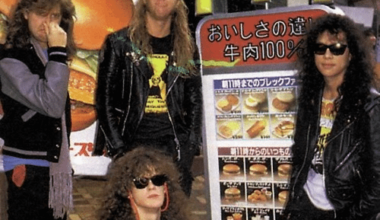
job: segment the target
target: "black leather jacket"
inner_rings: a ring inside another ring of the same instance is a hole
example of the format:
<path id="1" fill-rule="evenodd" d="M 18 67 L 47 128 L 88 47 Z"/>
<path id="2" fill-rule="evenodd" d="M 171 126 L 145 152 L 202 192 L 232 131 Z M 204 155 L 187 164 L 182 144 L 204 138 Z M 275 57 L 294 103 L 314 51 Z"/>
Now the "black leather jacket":
<path id="1" fill-rule="evenodd" d="M 327 196 L 335 209 L 337 219 L 370 219 L 380 211 L 380 102 L 380 98 L 378 93 L 373 89 L 371 93 L 370 101 L 365 105 L 365 109 L 358 113 L 353 113 L 350 115 L 345 115 L 338 113 L 334 121 L 331 133 L 327 141 L 327 145 L 323 156 L 324 166 L 324 177 Z M 319 135 L 319 127 L 320 105 L 322 96 L 322 92 L 310 103 L 315 103 L 315 110 L 312 114 L 306 113 L 302 107 L 298 110 L 295 138 L 295 143 L 292 147 L 293 159 L 293 169 L 290 182 L 290 186 L 289 199 L 286 208 L 285 213 L 292 212 L 296 214 L 300 196 L 303 192 L 303 187 L 307 179 L 308 173 L 314 152 L 313 151 Z"/>
<path id="2" fill-rule="evenodd" d="M 139 54 L 139 50 L 133 47 L 128 36 L 128 29 L 126 28 L 110 35 L 106 40 L 99 61 L 99 72 L 98 85 L 96 97 L 99 126 L 94 155 L 101 154 L 104 146 L 101 140 L 103 135 L 109 155 L 113 155 L 121 149 L 125 151 L 128 150 L 129 144 L 133 142 L 134 137 L 143 116 L 146 103 L 149 92 L 149 77 L 152 71 L 147 62 L 145 57 Z M 172 55 L 170 57 L 168 66 L 167 99 L 168 111 L 170 120 L 172 125 L 176 143 L 181 152 L 181 157 L 193 156 L 201 142 L 202 110 L 201 75 L 186 78 L 179 76 L 178 72 L 179 68 L 175 66 Z M 189 147 L 183 148 L 185 143 L 191 143 Z"/>

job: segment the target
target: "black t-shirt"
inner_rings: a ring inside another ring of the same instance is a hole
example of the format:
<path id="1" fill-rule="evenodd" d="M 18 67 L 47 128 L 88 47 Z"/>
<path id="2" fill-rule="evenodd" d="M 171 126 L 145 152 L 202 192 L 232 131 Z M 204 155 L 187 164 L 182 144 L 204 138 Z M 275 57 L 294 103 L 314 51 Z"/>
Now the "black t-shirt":
<path id="1" fill-rule="evenodd" d="M 153 55 L 149 56 L 148 59 L 153 73 L 149 81 L 150 87 L 150 91 L 144 115 L 141 121 L 135 139 L 154 139 L 166 136 L 174 135 L 173 131 L 167 110 L 166 97 L 167 72 L 166 70 L 169 59 L 169 56 L 172 51 L 172 39 L 171 34 L 162 38 L 151 37 L 151 43 L 153 51 Z"/>

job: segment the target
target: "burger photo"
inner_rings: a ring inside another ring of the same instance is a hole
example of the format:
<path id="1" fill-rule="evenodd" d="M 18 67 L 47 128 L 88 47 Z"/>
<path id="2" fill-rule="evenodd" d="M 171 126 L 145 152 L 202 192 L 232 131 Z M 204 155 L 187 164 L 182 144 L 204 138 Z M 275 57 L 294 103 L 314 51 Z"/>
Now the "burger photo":
<path id="1" fill-rule="evenodd" d="M 230 188 L 225 189 L 224 194 L 225 199 L 228 201 L 233 202 L 239 200 L 240 200 L 241 196 L 241 192 L 238 188 L 234 187 L 230 187 Z"/>
<path id="2" fill-rule="evenodd" d="M 225 164 L 223 167 L 223 174 L 226 175 L 230 176 L 231 175 L 236 175 L 240 174 L 240 167 L 236 164 Z"/>
<path id="3" fill-rule="evenodd" d="M 76 14 L 73 33 L 74 35 L 74 40 L 77 47 L 77 52 L 69 63 L 70 72 L 69 85 L 68 91 L 70 96 L 72 123 L 72 131 L 80 131 L 90 126 L 96 121 L 95 100 L 95 93 L 97 82 L 98 54 L 107 35 L 120 29 L 127 26 L 132 16 L 134 5 L 132 0 L 94 0 L 90 1 L 84 0 L 71 0 L 75 6 Z M 0 41 L 6 34 L 6 21 L 16 5 L 17 0 L 0 0 Z"/>
<path id="4" fill-rule="evenodd" d="M 268 170 L 266 165 L 262 164 L 254 164 L 249 167 L 249 171 L 250 175 L 257 177 L 261 177 L 266 175 L 268 174 Z"/>
<path id="5" fill-rule="evenodd" d="M 277 111 L 282 112 L 288 111 L 294 104 L 295 97 L 293 93 L 290 91 L 285 91 L 283 92 L 278 92 L 272 101 L 272 105 Z"/>
<path id="6" fill-rule="evenodd" d="M 288 178 L 292 168 L 292 165 L 290 164 L 280 164 L 279 166 L 278 164 L 277 173 L 278 171 L 278 176 L 284 178 Z"/>
<path id="7" fill-rule="evenodd" d="M 120 29 L 128 25 L 132 15 L 134 6 L 132 0 L 95 0 L 91 1 L 81 0 L 72 0 L 76 10 L 76 19 L 74 25 L 74 40 L 77 47 L 77 53 L 69 63 L 70 71 L 69 86 L 68 90 L 70 95 L 72 122 L 72 131 L 77 131 L 82 130 L 90 126 L 96 121 L 95 100 L 95 93 L 97 81 L 98 56 L 102 45 L 107 35 Z"/>
<path id="8" fill-rule="evenodd" d="M 288 195 L 288 191 L 286 190 L 279 192 L 278 196 L 278 200 L 281 204 L 285 204 L 285 203 L 287 200 Z"/>

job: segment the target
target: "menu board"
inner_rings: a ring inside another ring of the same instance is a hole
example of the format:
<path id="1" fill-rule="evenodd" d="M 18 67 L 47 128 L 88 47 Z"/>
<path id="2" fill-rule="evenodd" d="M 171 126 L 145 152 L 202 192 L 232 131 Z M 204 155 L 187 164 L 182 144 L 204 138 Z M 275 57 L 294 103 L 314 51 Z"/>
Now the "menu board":
<path id="1" fill-rule="evenodd" d="M 290 145 L 292 145 L 296 118 L 299 90 L 294 63 L 297 51 L 300 47 L 307 26 L 312 24 L 314 18 L 327 13 L 336 13 L 334 9 L 321 5 L 280 8 L 242 13 L 218 14 L 204 18 L 197 27 L 197 41 L 202 61 L 202 75 L 204 106 L 204 143 L 205 169 L 211 212 L 211 220 L 278 220 L 282 212 L 287 199 L 289 188 L 288 181 L 292 165 Z"/>
<path id="2" fill-rule="evenodd" d="M 297 80 L 294 75 L 294 70 L 277 72 L 265 72 L 265 75 L 275 75 L 282 74 L 282 76 L 254 77 L 246 77 L 252 75 L 259 75 L 255 72 L 238 74 L 233 78 L 205 80 L 207 87 L 213 85 L 212 91 L 208 91 L 206 97 L 213 97 L 213 110 L 208 109 L 207 125 L 212 126 L 206 130 L 214 130 L 214 140 L 207 143 L 208 153 L 207 158 L 215 167 L 209 167 L 209 175 L 218 174 L 213 177 L 209 177 L 213 188 L 220 188 L 210 195 L 218 198 L 219 216 L 212 219 L 235 220 L 273 220 L 282 212 L 288 191 L 288 179 L 291 167 L 290 147 L 294 133 L 294 125 L 296 117 L 298 90 Z M 211 180 L 219 180 L 212 184 Z M 210 112 L 214 114 L 212 120 Z M 208 139 L 212 135 L 207 135 Z"/>

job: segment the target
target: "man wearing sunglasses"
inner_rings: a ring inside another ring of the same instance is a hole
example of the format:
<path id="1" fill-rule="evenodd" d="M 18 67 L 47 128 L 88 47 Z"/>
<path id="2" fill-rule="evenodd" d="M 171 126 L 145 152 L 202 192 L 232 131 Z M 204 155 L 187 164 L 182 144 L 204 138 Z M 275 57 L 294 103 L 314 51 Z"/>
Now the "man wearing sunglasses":
<path id="1" fill-rule="evenodd" d="M 349 18 L 341 15 L 327 14 L 316 20 L 307 34 L 304 48 L 299 51 L 299 74 L 301 85 L 294 143 L 292 147 L 293 161 L 293 168 L 290 181 L 289 196 L 283 216 L 289 220 L 326 220 L 339 219 L 343 220 L 364 219 L 374 219 L 380 210 L 380 101 L 379 94 L 371 86 L 372 72 L 373 68 L 370 54 L 371 46 L 366 44 L 364 36 L 358 26 Z"/>
<path id="2" fill-rule="evenodd" d="M 149 219 L 156 220 L 183 220 L 192 219 L 188 212 L 187 206 L 186 197 L 179 184 L 179 173 L 170 157 L 155 149 L 148 149 L 143 146 L 140 146 L 117 159 L 109 171 L 109 183 L 106 192 L 106 198 L 99 211 L 99 219 L 123 220 L 128 219 L 145 220 Z"/>

